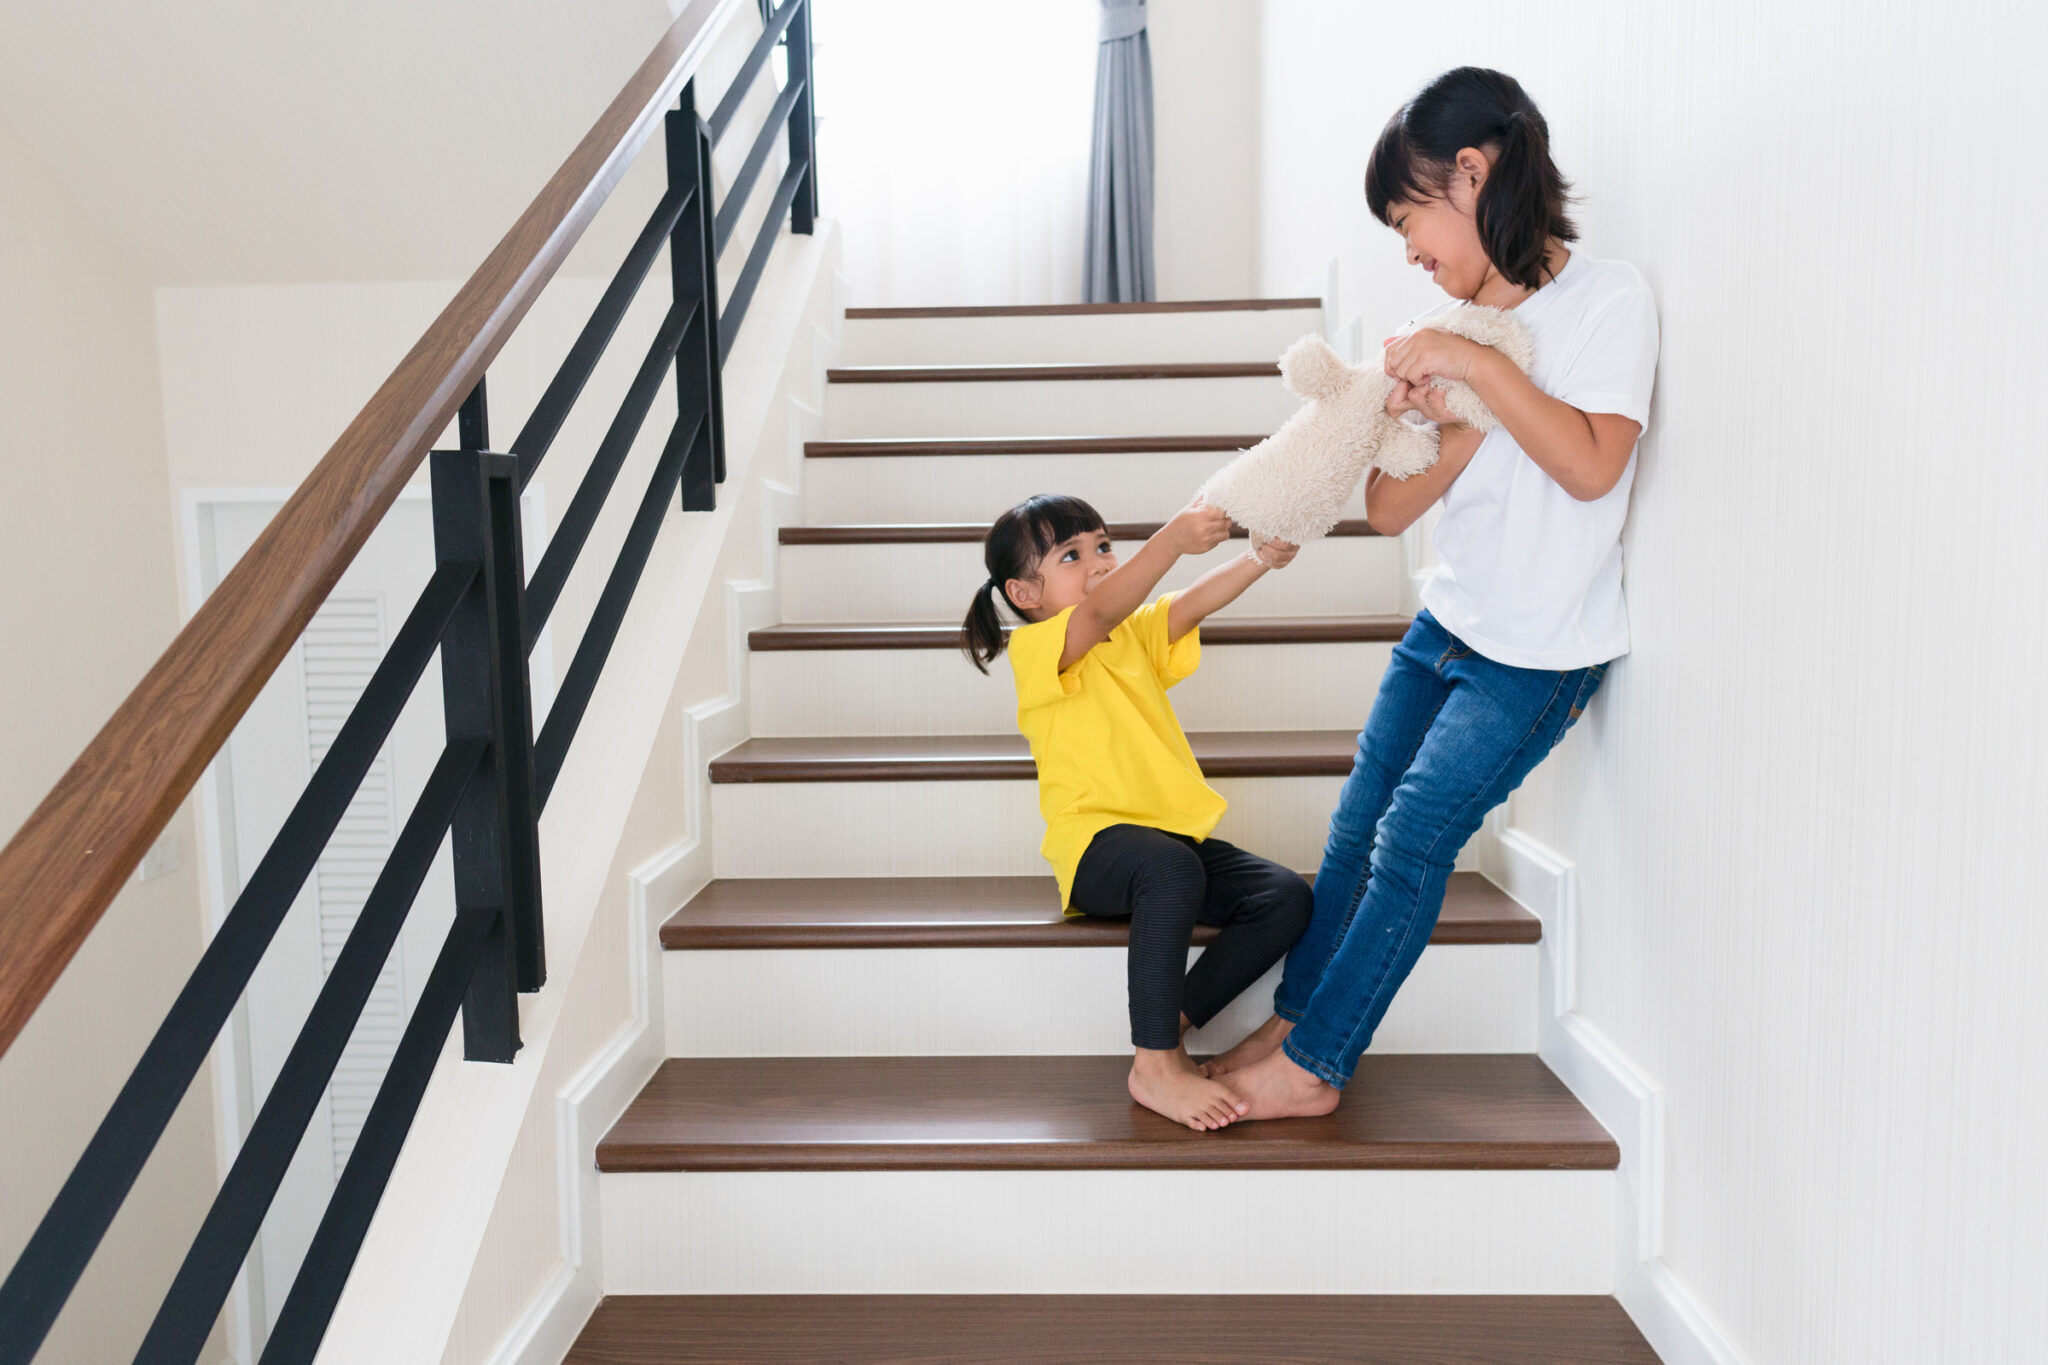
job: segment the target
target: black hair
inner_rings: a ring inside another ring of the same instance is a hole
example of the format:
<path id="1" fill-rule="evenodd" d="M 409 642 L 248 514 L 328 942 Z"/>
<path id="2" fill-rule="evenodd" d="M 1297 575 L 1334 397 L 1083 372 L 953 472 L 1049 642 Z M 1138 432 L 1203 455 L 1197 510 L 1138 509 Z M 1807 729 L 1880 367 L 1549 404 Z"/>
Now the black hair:
<path id="1" fill-rule="evenodd" d="M 1476 203 L 1475 223 L 1485 252 L 1504 278 L 1527 289 L 1540 289 L 1550 239 L 1577 240 L 1577 231 L 1566 211 L 1570 187 L 1550 157 L 1547 122 L 1519 83 L 1502 72 L 1470 66 L 1447 71 L 1432 80 L 1391 117 L 1372 152 L 1364 177 L 1368 208 L 1381 223 L 1389 225 L 1392 205 L 1443 197 L 1453 175 L 1456 155 L 1462 148 L 1493 149 L 1493 164 Z"/>
<path id="2" fill-rule="evenodd" d="M 1002 620 L 994 601 L 998 597 L 1020 617 L 1024 612 L 1008 598 L 1006 585 L 1009 580 L 1036 578 L 1040 561 L 1052 548 L 1076 536 L 1107 529 L 1103 518 L 1091 505 L 1075 496 L 1037 495 L 1003 513 L 992 525 L 984 541 L 984 561 L 989 577 L 976 593 L 961 629 L 961 648 L 984 675 L 988 664 L 1004 651 L 1006 639 Z"/>

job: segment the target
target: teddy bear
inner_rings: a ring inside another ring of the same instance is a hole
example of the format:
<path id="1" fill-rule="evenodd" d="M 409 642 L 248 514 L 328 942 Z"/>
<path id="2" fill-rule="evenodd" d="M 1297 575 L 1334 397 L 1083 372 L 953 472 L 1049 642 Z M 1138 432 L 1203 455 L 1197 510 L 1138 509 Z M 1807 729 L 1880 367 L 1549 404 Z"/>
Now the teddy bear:
<path id="1" fill-rule="evenodd" d="M 1290 391 L 1308 401 L 1271 436 L 1245 451 L 1201 486 L 1197 499 L 1226 512 L 1258 542 L 1277 539 L 1299 545 L 1324 536 L 1336 523 L 1369 464 L 1400 480 L 1428 469 L 1437 459 L 1438 433 L 1434 424 L 1415 424 L 1387 414 L 1384 408 L 1395 381 L 1385 373 L 1381 355 L 1358 368 L 1347 365 L 1318 334 L 1295 341 L 1279 359 L 1282 379 Z M 1448 311 L 1425 324 L 1500 350 L 1526 374 L 1533 360 L 1533 345 L 1526 329 L 1506 310 L 1470 304 Z M 1499 423 L 1467 383 L 1436 380 L 1446 406 L 1464 423 L 1491 432 Z"/>

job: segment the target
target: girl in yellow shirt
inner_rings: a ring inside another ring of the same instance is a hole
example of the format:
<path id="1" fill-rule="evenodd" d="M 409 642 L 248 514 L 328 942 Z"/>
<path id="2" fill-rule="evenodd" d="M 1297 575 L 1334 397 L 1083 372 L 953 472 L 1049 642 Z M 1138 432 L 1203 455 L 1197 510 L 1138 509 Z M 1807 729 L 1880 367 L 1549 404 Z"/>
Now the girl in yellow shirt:
<path id="1" fill-rule="evenodd" d="M 998 596 L 1024 621 L 1007 639 L 1018 696 L 1018 723 L 1034 754 L 1047 833 L 1040 850 L 1053 866 L 1064 908 L 1082 914 L 1131 921 L 1128 973 L 1134 1062 L 1128 1088 L 1137 1102 L 1200 1131 L 1224 1127 L 1246 1111 L 1243 1102 L 1200 1072 L 1181 1042 L 1185 1030 L 1204 1024 L 1283 956 L 1302 933 L 1314 908 L 1311 890 L 1300 875 L 1210 836 L 1227 804 L 1206 782 L 1165 693 L 1200 664 L 1199 623 L 1270 570 L 1292 561 L 1297 547 L 1272 541 L 1208 573 L 1184 591 L 1144 600 L 1179 556 L 1212 550 L 1230 534 L 1227 515 L 1197 504 L 1182 510 L 1121 566 L 1101 515 L 1079 498 L 1051 495 L 1032 498 L 996 520 L 985 542 L 987 578 L 963 625 L 963 647 L 980 670 L 1006 649 Z M 1222 929 L 1190 971 L 1185 962 L 1197 922 Z"/>

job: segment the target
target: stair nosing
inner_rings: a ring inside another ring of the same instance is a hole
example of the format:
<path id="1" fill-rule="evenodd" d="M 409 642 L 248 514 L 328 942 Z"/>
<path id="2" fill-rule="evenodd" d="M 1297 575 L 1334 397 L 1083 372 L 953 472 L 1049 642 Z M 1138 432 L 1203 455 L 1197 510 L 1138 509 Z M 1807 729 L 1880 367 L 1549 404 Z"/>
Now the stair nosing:
<path id="1" fill-rule="evenodd" d="M 1117 948 L 1128 943 L 1128 922 L 1058 916 L 1055 883 L 1051 877 L 885 878 L 714 879 L 673 912 L 658 930 L 662 949 L 673 952 L 954 948 Z M 1443 908 L 1429 942 L 1434 945 L 1532 945 L 1541 941 L 1541 921 L 1475 872 L 1453 872 Z M 857 895 L 878 907 L 859 918 L 812 918 L 799 922 L 743 922 L 747 907 L 697 909 L 701 904 L 746 895 L 742 888 L 777 895 L 853 898 Z M 898 893 L 888 899 L 901 906 L 913 889 L 935 889 L 965 905 L 976 895 L 1011 893 L 1036 905 L 1036 919 L 1020 904 L 1013 920 L 884 918 L 879 891 Z M 1217 931 L 1212 926 L 1197 926 L 1193 940 L 1197 945 L 1213 940 Z M 705 922 L 712 913 L 728 916 L 723 921 Z"/>
<path id="2" fill-rule="evenodd" d="M 866 438 L 807 441 L 804 447 L 806 458 L 852 458 L 882 456 L 976 456 L 1066 454 L 1210 453 L 1243 450 L 1265 439 L 1262 434 L 1211 434 L 1207 435 L 1161 436 Z"/>
<path id="3" fill-rule="evenodd" d="M 936 522 L 928 523 L 857 523 L 811 526 L 783 526 L 778 532 L 778 544 L 786 546 L 897 544 L 982 543 L 988 532 L 988 524 L 968 522 Z M 1114 540 L 1146 540 L 1165 523 L 1155 522 L 1111 522 L 1105 526 Z M 1334 538 L 1382 538 L 1364 518 L 1346 518 L 1336 523 L 1327 535 Z M 1247 539 L 1249 533 L 1241 527 L 1232 526 L 1232 539 Z"/>
<path id="4" fill-rule="evenodd" d="M 1398 615 L 1321 616 L 1291 617 L 1212 617 L 1201 625 L 1203 646 L 1228 647 L 1271 644 L 1375 643 L 1398 642 L 1412 623 L 1412 618 Z M 954 623 L 785 623 L 750 630 L 748 640 L 752 652 L 956 649 L 960 643 L 960 627 Z"/>
<path id="5" fill-rule="evenodd" d="M 1234 1125 L 1219 1132 L 1196 1133 L 1133 1105 L 1121 1084 L 1129 1056 L 817 1057 L 669 1058 L 596 1147 L 597 1166 L 607 1174 L 652 1173 L 926 1170 L 1416 1170 L 1613 1171 L 1619 1164 L 1618 1143 L 1534 1054 L 1366 1054 L 1354 1075 L 1351 1104 L 1324 1118 Z"/>
<path id="6" fill-rule="evenodd" d="M 832 367 L 826 371 L 827 384 L 892 384 L 1210 380 L 1241 378 L 1277 378 L 1281 372 L 1276 361 L 1248 361 L 1244 362 L 1179 362 L 1100 364 L 1027 363 L 956 366 L 890 365 Z"/>
<path id="7" fill-rule="evenodd" d="M 1132 1365 L 1160 1360 L 1159 1342 L 1188 1343 L 1171 1355 L 1202 1361 L 1278 1361 L 1382 1365 L 1485 1361 L 1497 1365 L 1660 1365 L 1656 1354 L 1616 1298 L 1602 1294 L 956 1293 L 926 1292 L 606 1295 L 585 1323 L 568 1358 L 570 1364 L 731 1365 L 745 1361 L 834 1361 L 842 1365 L 878 1365 L 882 1362 L 1086 1360 L 1096 1365 Z"/>
<path id="8" fill-rule="evenodd" d="M 1138 315 L 1168 313 L 1319 310 L 1324 306 L 1321 298 L 1240 298 L 1234 299 L 1063 304 L 906 307 L 848 308 L 845 313 L 847 320 L 908 320 L 912 319 Z"/>
<path id="9" fill-rule="evenodd" d="M 1027 780 L 1037 776 L 1025 739 L 1013 733 L 1004 735 L 759 737 L 744 741 L 709 763 L 713 785 L 922 781 Z M 1211 778 L 1254 777 L 1342 776 L 1351 772 L 1356 738 L 1351 730 L 1203 731 L 1187 736 L 1204 775 Z M 934 753 L 916 754 L 918 745 L 935 746 Z M 913 752 L 891 755 L 890 746 Z"/>

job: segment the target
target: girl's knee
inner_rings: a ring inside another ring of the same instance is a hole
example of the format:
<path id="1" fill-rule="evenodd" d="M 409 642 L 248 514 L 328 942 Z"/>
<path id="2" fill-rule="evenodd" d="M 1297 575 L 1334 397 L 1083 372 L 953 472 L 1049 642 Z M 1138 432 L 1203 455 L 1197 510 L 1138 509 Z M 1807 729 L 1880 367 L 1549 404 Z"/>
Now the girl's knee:
<path id="1" fill-rule="evenodd" d="M 1163 902 L 1173 902 L 1199 907 L 1206 891 L 1206 876 L 1200 855 L 1195 849 L 1177 839 L 1167 838 L 1161 840 L 1158 848 L 1148 853 L 1133 882 L 1133 899 L 1140 905 Z"/>

